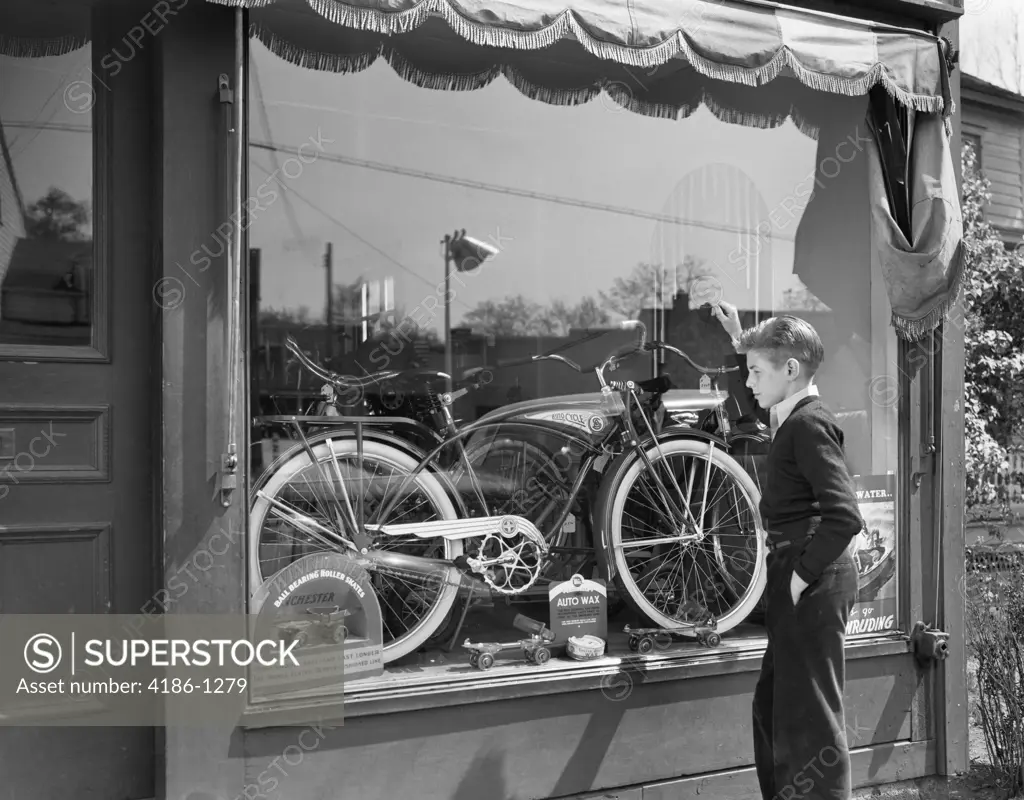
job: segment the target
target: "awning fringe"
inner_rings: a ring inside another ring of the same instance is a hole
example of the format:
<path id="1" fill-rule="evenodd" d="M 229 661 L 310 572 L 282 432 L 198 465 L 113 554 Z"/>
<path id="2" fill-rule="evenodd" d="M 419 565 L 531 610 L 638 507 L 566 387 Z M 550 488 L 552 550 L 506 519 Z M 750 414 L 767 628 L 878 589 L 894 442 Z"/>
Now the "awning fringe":
<path id="1" fill-rule="evenodd" d="M 821 91 L 850 96 L 863 96 L 878 82 L 903 105 L 925 113 L 941 113 L 944 107 L 943 97 L 910 93 L 893 79 L 882 63 L 875 64 L 868 73 L 857 78 L 846 78 L 809 70 L 788 47 L 783 46 L 767 64 L 751 68 L 711 61 L 692 49 L 683 31 L 678 31 L 662 43 L 642 49 L 595 39 L 578 20 L 571 9 L 566 9 L 549 25 L 534 31 L 517 30 L 471 21 L 459 14 L 448 0 L 423 0 L 412 8 L 403 11 L 385 12 L 375 8 L 353 7 L 334 0 L 306 0 L 311 9 L 333 23 L 352 29 L 391 36 L 412 32 L 433 16 L 443 19 L 456 34 L 475 45 L 505 49 L 530 50 L 546 48 L 563 39 L 573 38 L 588 52 L 598 58 L 644 69 L 652 69 L 680 56 L 705 77 L 757 87 L 774 80 L 788 67 L 805 86 Z M 269 4 L 273 0 L 212 0 L 226 4 L 258 7 Z"/>
<path id="2" fill-rule="evenodd" d="M 620 81 L 607 80 L 587 86 L 570 88 L 552 88 L 533 83 L 510 65 L 499 65 L 474 73 L 437 73 L 425 71 L 410 62 L 395 50 L 384 44 L 376 51 L 351 54 L 335 54 L 309 51 L 297 46 L 254 22 L 250 33 L 275 55 L 297 66 L 341 74 L 354 74 L 368 68 L 382 56 L 398 76 L 421 88 L 445 91 L 475 91 L 486 87 L 501 75 L 525 97 L 552 105 L 563 106 L 578 106 L 591 101 L 603 94 L 622 109 L 648 117 L 670 120 L 686 119 L 702 105 L 722 122 L 763 129 L 778 128 L 789 119 L 807 138 L 818 139 L 818 127 L 807 121 L 795 106 L 784 112 L 755 112 L 737 109 L 723 103 L 708 92 L 702 92 L 696 103 L 679 106 L 642 101 Z"/>
<path id="3" fill-rule="evenodd" d="M 90 38 L 86 36 L 75 36 L 71 35 L 56 38 L 40 39 L 13 36 L 0 33 L 0 55 L 13 58 L 28 58 L 59 57 L 75 51 L 89 44 Z"/>

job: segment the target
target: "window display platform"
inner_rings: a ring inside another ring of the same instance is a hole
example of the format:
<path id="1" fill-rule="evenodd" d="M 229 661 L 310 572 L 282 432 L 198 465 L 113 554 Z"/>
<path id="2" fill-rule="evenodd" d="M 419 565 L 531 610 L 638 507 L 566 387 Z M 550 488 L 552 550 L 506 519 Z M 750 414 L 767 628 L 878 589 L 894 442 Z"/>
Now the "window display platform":
<path id="1" fill-rule="evenodd" d="M 510 678 L 526 681 L 539 674 L 555 674 L 567 670 L 574 672 L 587 668 L 603 669 L 628 663 L 647 664 L 669 657 L 726 657 L 763 651 L 768 641 L 763 626 L 745 623 L 723 634 L 720 646 L 709 648 L 690 637 L 658 635 L 653 651 L 645 655 L 630 650 L 625 625 L 635 628 L 646 625 L 628 609 L 610 617 L 604 656 L 583 662 L 566 655 L 564 645 L 553 645 L 551 661 L 542 665 L 527 662 L 521 649 L 512 649 L 495 654 L 493 666 L 484 671 L 470 664 L 470 651 L 461 646 L 468 640 L 473 643 L 512 643 L 529 637 L 511 625 L 517 613 L 548 625 L 548 609 L 545 603 L 526 603 L 507 606 L 499 600 L 492 604 L 471 608 L 451 648 L 434 647 L 388 664 L 384 676 L 352 682 L 347 686 L 346 701 L 362 692 L 390 687 L 421 688 L 441 682 L 475 682 L 489 678 Z"/>
<path id="2" fill-rule="evenodd" d="M 723 634 L 720 646 L 708 648 L 694 639 L 659 637 L 653 651 L 645 656 L 630 650 L 625 626 L 636 627 L 640 624 L 629 608 L 610 617 L 604 656 L 584 662 L 572 659 L 561 649 L 552 648 L 552 659 L 545 664 L 527 663 L 520 649 L 498 653 L 490 670 L 480 670 L 470 663 L 470 652 L 461 646 L 465 642 L 514 642 L 528 637 L 511 625 L 517 613 L 547 624 L 548 606 L 542 602 L 507 605 L 500 600 L 471 607 L 450 651 L 439 645 L 388 664 L 382 676 L 346 681 L 344 696 L 325 697 L 314 692 L 293 694 L 277 703 L 248 710 L 242 725 L 246 728 L 262 728 L 283 725 L 307 724 L 310 719 L 351 718 L 598 689 L 607 700 L 622 700 L 639 684 L 758 671 L 767 640 L 764 626 L 748 621 Z M 910 651 L 909 638 L 900 632 L 847 638 L 847 660 L 904 654 Z"/>

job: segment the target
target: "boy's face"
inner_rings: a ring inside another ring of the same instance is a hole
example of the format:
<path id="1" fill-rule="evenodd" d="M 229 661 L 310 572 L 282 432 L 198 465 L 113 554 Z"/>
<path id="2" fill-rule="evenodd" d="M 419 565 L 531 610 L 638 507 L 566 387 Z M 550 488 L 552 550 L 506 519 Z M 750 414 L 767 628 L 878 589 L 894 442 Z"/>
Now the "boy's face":
<path id="1" fill-rule="evenodd" d="M 752 391 L 760 407 L 764 409 L 768 409 L 784 400 L 792 383 L 799 373 L 799 366 L 794 359 L 789 359 L 778 366 L 769 358 L 770 354 L 764 351 L 752 350 L 746 354 L 748 373 L 746 384 Z"/>

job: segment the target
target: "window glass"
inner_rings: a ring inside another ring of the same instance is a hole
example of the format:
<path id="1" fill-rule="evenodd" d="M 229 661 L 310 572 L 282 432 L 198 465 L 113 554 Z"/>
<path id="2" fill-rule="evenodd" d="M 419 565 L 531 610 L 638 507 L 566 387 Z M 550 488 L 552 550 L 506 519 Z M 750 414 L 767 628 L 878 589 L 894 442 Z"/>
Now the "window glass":
<path id="1" fill-rule="evenodd" d="M 871 250 L 863 99 L 849 99 L 848 125 L 825 126 L 814 138 L 793 118 L 770 128 L 735 124 L 703 105 L 678 122 L 631 113 L 604 95 L 577 106 L 538 102 L 502 77 L 475 91 L 433 91 L 401 78 L 384 58 L 353 74 L 322 73 L 290 65 L 256 42 L 251 45 L 249 203 L 252 428 L 250 466 L 256 493 L 250 520 L 252 593 L 260 595 L 298 560 L 318 552 L 352 552 L 348 519 L 383 511 L 383 495 L 446 435 L 445 393 L 455 427 L 501 421 L 440 450 L 431 463 L 437 482 L 416 484 L 382 524 L 493 517 L 456 541 L 450 521 L 428 536 L 414 526 L 376 535 L 362 559 L 382 613 L 384 672 L 345 680 L 348 692 L 389 681 L 471 680 L 491 650 L 464 644 L 512 643 L 494 656 L 493 670 L 520 668 L 537 646 L 533 624 L 586 632 L 587 611 L 560 611 L 551 590 L 576 574 L 590 580 L 616 573 L 607 590 L 606 658 L 630 654 L 627 626 L 647 628 L 665 621 L 643 614 L 638 595 L 669 618 L 725 619 L 742 599 L 723 636 L 764 644 L 757 596 L 743 594 L 755 568 L 746 536 L 752 517 L 710 501 L 689 520 L 709 533 L 682 542 L 652 522 L 658 503 L 642 470 L 621 479 L 622 502 L 607 501 L 619 461 L 600 456 L 574 495 L 587 454 L 623 450 L 620 438 L 601 439 L 620 418 L 605 412 L 597 376 L 554 359 L 524 363 L 530 356 L 556 354 L 586 368 L 641 336 L 667 343 L 708 368 L 733 363 L 730 338 L 703 306 L 724 301 L 737 306 L 744 326 L 783 312 L 811 321 L 827 352 L 815 382 L 844 429 L 849 467 L 872 505 L 861 544 L 862 604 L 851 632 L 877 632 L 886 602 L 895 610 L 895 508 L 890 486 L 896 466 L 897 351 L 885 291 Z M 674 352 L 644 352 L 625 359 L 606 379 L 640 381 L 647 414 L 633 423 L 725 436 L 747 498 L 756 500 L 769 438 L 736 379 L 709 380 Z M 688 498 L 717 485 L 691 452 L 689 466 L 665 467 L 667 483 L 690 481 Z M 501 528 L 507 516 L 528 518 L 551 551 L 542 559 L 519 527 Z M 595 530 L 612 525 L 622 560 L 595 552 Z M 677 655 L 710 644 L 685 639 L 657 651 Z M 428 581 L 419 567 L 385 552 L 435 561 Z M 629 538 L 644 522 L 670 539 Z M 419 639 L 415 646 L 388 651 L 388 642 Z M 553 664 L 577 663 L 555 648 Z M 365 631 L 360 621 L 347 629 L 357 640 Z M 330 592 L 305 594 L 320 603 Z"/>
<path id="2" fill-rule="evenodd" d="M 0 70 L 5 75 L 0 90 L 0 345 L 30 345 L 83 346 L 91 343 L 92 309 L 93 171 L 92 112 L 94 100 L 90 45 L 63 56 L 36 58 L 0 57 Z"/>

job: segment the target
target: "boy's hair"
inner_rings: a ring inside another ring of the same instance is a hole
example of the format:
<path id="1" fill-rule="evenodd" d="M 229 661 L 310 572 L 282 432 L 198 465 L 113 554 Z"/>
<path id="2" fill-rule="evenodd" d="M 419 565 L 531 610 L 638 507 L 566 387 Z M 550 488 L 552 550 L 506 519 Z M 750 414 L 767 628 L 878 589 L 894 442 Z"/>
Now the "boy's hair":
<path id="1" fill-rule="evenodd" d="M 819 336 L 814 327 L 804 320 L 788 315 L 783 315 L 764 320 L 755 326 L 742 332 L 739 342 L 738 352 L 742 354 L 752 350 L 764 351 L 775 366 L 780 367 L 790 358 L 795 358 L 812 377 L 824 359 L 824 349 Z"/>

